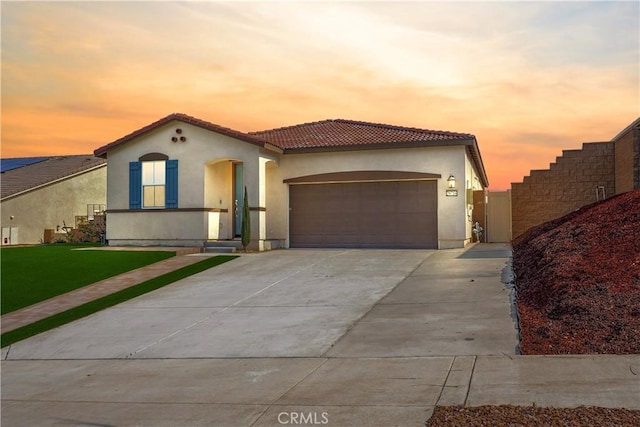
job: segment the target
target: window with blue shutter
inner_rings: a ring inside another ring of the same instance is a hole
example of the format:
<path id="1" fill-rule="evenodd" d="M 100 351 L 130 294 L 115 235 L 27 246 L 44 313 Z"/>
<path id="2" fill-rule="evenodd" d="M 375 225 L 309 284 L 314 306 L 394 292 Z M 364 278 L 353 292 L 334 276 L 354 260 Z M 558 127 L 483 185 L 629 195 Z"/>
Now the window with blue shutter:
<path id="1" fill-rule="evenodd" d="M 165 197 L 166 195 L 165 204 L 165 208 L 178 208 L 178 160 L 166 160 L 166 184 Z"/>
<path id="2" fill-rule="evenodd" d="M 148 161 L 144 160 L 137 162 L 130 162 L 129 197 L 129 209 L 147 209 L 178 208 L 178 160 L 152 160 Z"/>
<path id="3" fill-rule="evenodd" d="M 129 209 L 141 209 L 141 201 L 142 179 L 142 167 L 141 162 L 129 162 Z"/>

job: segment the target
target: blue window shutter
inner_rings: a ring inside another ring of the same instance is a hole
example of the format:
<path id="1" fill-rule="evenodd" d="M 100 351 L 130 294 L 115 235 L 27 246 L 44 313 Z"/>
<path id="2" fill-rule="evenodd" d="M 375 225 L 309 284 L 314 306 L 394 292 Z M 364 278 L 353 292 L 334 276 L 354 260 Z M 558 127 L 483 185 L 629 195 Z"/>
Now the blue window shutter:
<path id="1" fill-rule="evenodd" d="M 165 203 L 165 208 L 178 208 L 178 160 L 167 160 L 166 162 Z"/>
<path id="2" fill-rule="evenodd" d="M 141 209 L 141 199 L 142 183 L 141 162 L 129 162 L 129 209 Z"/>

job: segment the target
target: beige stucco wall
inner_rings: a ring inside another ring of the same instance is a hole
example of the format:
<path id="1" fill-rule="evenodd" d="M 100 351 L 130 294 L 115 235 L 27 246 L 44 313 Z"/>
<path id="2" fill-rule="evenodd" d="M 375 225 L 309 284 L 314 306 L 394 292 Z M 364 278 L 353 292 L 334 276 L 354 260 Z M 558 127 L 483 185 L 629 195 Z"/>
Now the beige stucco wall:
<path id="1" fill-rule="evenodd" d="M 270 171 L 268 183 L 270 199 L 268 206 L 267 235 L 271 238 L 288 238 L 288 184 L 281 184 L 283 180 L 302 176 L 335 172 L 373 170 L 385 170 L 418 172 L 440 174 L 438 181 L 438 223 L 439 245 L 442 249 L 464 246 L 471 235 L 466 226 L 466 206 L 464 185 L 467 174 L 466 150 L 464 146 L 443 146 L 406 149 L 385 149 L 305 154 L 289 154 L 282 156 L 279 167 Z M 457 176 L 458 197 L 445 197 L 446 180 L 450 174 Z"/>
<path id="2" fill-rule="evenodd" d="M 478 172 L 475 167 L 468 153 L 465 157 L 465 176 L 464 187 L 460 190 L 464 189 L 466 199 L 465 227 L 466 239 L 470 242 L 472 241 L 473 213 L 473 191 L 481 190 L 483 189 Z M 466 190 L 471 190 L 470 192 Z"/>
<path id="3" fill-rule="evenodd" d="M 107 167 L 105 165 L 92 170 L 23 194 L 8 198 L 0 202 L 0 206 L 2 227 L 18 227 L 18 242 L 11 242 L 15 244 L 36 244 L 42 242 L 45 229 L 56 229 L 57 226 L 62 227 L 65 222 L 69 227 L 75 227 L 75 216 L 87 216 L 87 204 L 106 204 L 107 197 L 106 193 Z M 13 221 L 9 218 L 14 215 Z"/>
<path id="4" fill-rule="evenodd" d="M 208 214 L 204 212 L 182 212 L 158 210 L 151 212 L 144 212 L 140 211 L 120 213 L 107 213 L 107 236 L 110 245 L 155 245 L 160 243 L 175 244 L 187 246 L 201 246 L 204 239 L 203 230 L 207 225 Z"/>
<path id="5" fill-rule="evenodd" d="M 144 154 L 158 152 L 179 160 L 179 208 L 230 208 L 230 200 L 223 200 L 223 205 L 205 206 L 205 172 L 209 164 L 221 161 L 240 161 L 244 163 L 245 183 L 257 183 L 258 175 L 258 157 L 262 148 L 255 145 L 212 132 L 181 122 L 173 122 L 160 127 L 133 140 L 109 150 L 107 159 L 109 167 L 108 187 L 109 209 L 128 209 L 129 162 L 136 161 Z M 172 142 L 171 137 L 176 135 L 175 131 L 178 127 L 183 130 L 181 135 L 187 138 L 186 142 Z M 250 204 L 257 203 L 258 194 L 250 195 Z M 213 203 L 215 199 L 214 194 L 210 193 L 206 203 Z"/>
<path id="6" fill-rule="evenodd" d="M 232 162 L 242 162 L 244 166 L 244 180 L 249 192 L 249 203 L 252 208 L 252 238 L 261 248 L 266 240 L 278 240 L 288 245 L 289 202 L 288 185 L 282 182 L 290 178 L 324 173 L 373 170 L 418 172 L 438 174 L 438 230 L 440 248 L 463 247 L 471 238 L 471 225 L 466 197 L 466 188 L 482 189 L 465 146 L 426 147 L 407 149 L 386 149 L 281 155 L 244 141 L 238 140 L 177 121 L 160 127 L 108 151 L 108 204 L 107 238 L 111 244 L 201 244 L 208 239 L 233 239 Z M 163 153 L 171 159 L 179 159 L 179 209 L 196 209 L 200 211 L 149 212 L 145 210 L 133 212 L 117 212 L 129 208 L 129 162 L 136 161 L 145 154 L 154 152 Z M 450 173 L 457 177 L 458 197 L 444 197 Z M 172 136 L 185 136 L 187 142 L 171 142 Z M 209 212 L 212 208 L 228 212 Z M 181 135 L 176 133 L 177 128 L 183 129 Z"/>
<path id="7" fill-rule="evenodd" d="M 108 160 L 109 173 L 107 185 L 109 210 L 127 210 L 129 206 L 129 162 L 136 161 L 145 154 L 158 152 L 178 161 L 178 208 L 183 209 L 227 209 L 227 213 L 212 216 L 207 213 L 177 212 L 160 228 L 145 222 L 157 222 L 156 212 L 108 212 L 107 239 L 113 244 L 127 238 L 139 240 L 138 236 L 146 236 L 148 244 L 167 243 L 179 243 L 176 236 L 181 236 L 184 241 L 198 240 L 199 244 L 211 237 L 210 233 L 214 228 L 219 230 L 219 239 L 232 238 L 232 218 L 233 212 L 231 166 L 232 162 L 242 162 L 244 166 L 244 182 L 248 189 L 250 207 L 260 207 L 259 181 L 261 164 L 260 157 L 277 161 L 277 153 L 271 153 L 256 145 L 213 132 L 182 122 L 175 121 L 164 125 L 108 151 Z M 259 215 L 255 215 L 255 220 L 252 225 L 252 239 L 257 240 L 265 237 L 260 235 Z M 186 142 L 172 142 L 172 136 L 185 136 Z M 209 219 L 220 222 L 210 227 Z M 176 134 L 176 129 L 182 129 L 182 134 Z"/>

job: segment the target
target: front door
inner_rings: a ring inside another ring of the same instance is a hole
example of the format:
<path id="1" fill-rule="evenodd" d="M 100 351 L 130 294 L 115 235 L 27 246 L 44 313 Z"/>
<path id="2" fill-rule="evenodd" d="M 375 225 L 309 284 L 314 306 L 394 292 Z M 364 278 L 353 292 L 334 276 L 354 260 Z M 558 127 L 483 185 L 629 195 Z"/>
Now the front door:
<path id="1" fill-rule="evenodd" d="M 241 235 L 242 221 L 243 212 L 244 194 L 243 165 L 242 163 L 233 163 L 233 195 L 234 217 L 234 236 L 236 237 Z"/>

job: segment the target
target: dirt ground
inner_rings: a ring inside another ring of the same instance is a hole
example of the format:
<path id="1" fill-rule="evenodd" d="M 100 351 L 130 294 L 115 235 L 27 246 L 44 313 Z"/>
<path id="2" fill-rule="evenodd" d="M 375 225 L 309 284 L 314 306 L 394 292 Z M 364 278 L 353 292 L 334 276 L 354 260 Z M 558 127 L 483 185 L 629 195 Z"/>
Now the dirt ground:
<path id="1" fill-rule="evenodd" d="M 566 216 L 531 229 L 513 241 L 513 260 L 516 277 L 517 301 L 521 332 L 521 350 L 523 354 L 640 354 L 640 248 L 640 190 L 635 190 L 582 208 Z"/>
<path id="2" fill-rule="evenodd" d="M 526 407 L 507 405 L 494 406 L 466 407 L 457 406 L 447 407 L 438 407 L 433 415 L 426 423 L 426 427 L 483 427 L 487 426 L 498 427 L 536 427 L 540 426 L 553 427 L 576 427 L 591 426 L 632 427 L 640 425 L 640 411 L 635 410 L 602 408 L 598 407 L 558 408 Z"/>

